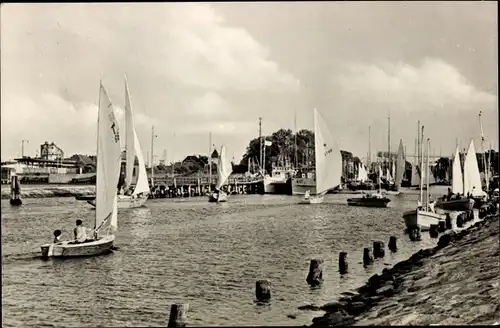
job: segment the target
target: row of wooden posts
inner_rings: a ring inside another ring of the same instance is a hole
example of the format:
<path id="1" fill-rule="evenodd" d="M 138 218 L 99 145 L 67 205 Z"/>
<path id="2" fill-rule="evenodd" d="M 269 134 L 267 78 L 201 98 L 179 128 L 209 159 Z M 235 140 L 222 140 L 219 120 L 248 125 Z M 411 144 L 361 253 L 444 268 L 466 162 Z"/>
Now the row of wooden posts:
<path id="1" fill-rule="evenodd" d="M 183 327 L 186 325 L 187 313 L 189 308 L 189 304 L 172 304 L 170 313 L 168 327 Z M 307 283 L 312 286 L 318 286 L 322 284 L 323 278 L 322 274 L 324 261 L 320 259 L 311 259 L 309 271 L 306 280 Z M 370 247 L 364 248 L 363 258 L 363 262 L 365 266 L 372 264 L 375 258 L 383 258 L 385 255 L 385 244 L 381 241 L 375 241 L 373 244 L 373 256 L 372 256 Z M 262 303 L 268 303 L 271 299 L 271 282 L 268 280 L 258 280 L 256 283 L 256 287 L 255 291 L 256 295 L 256 301 Z M 347 252 L 340 252 L 339 257 L 339 272 L 343 274 L 347 273 L 348 269 Z M 397 239 L 395 236 L 390 236 L 388 247 L 392 252 L 397 252 Z"/>

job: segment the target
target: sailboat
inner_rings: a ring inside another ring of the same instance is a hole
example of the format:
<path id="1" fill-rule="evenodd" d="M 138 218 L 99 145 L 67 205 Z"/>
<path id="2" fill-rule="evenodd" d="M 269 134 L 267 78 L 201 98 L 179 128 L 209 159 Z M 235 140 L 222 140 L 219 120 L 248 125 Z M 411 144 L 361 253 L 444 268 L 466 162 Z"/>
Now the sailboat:
<path id="1" fill-rule="evenodd" d="M 118 208 L 135 208 L 143 206 L 147 200 L 150 192 L 149 184 L 147 178 L 145 162 L 142 151 L 135 128 L 134 119 L 130 98 L 127 78 L 125 75 L 125 109 L 126 131 L 126 154 L 125 177 L 125 181 L 123 189 L 121 190 L 117 200 Z M 134 166 L 136 155 L 138 160 L 138 171 L 137 182 L 134 189 L 132 187 Z M 95 200 L 89 200 L 88 203 L 95 206 Z"/>
<path id="2" fill-rule="evenodd" d="M 482 189 L 481 178 L 479 169 L 473 140 L 471 140 L 467 153 L 464 164 L 464 196 L 470 195 L 474 200 L 474 207 L 479 208 L 483 204 L 485 199 L 487 195 Z"/>
<path id="3" fill-rule="evenodd" d="M 404 148 L 402 140 L 400 138 L 400 143 L 398 149 L 397 157 L 395 165 L 395 180 L 396 190 L 400 191 L 398 190 L 402 187 L 401 186 L 406 168 L 406 164 L 404 152 Z"/>
<path id="4" fill-rule="evenodd" d="M 420 189 L 420 195 L 418 203 L 417 209 L 405 212 L 403 216 L 405 223 L 408 229 L 420 228 L 422 231 L 429 230 L 431 225 L 438 225 L 440 220 L 445 220 L 445 216 L 437 213 L 434 210 L 434 204 L 431 204 L 429 200 L 429 188 L 426 189 L 426 195 L 424 203 L 423 190 L 423 178 L 424 174 L 421 174 Z M 427 139 L 427 157 L 425 171 L 427 171 L 425 175 L 427 179 L 426 180 L 426 185 L 429 186 L 429 150 L 430 141 L 431 140 Z M 424 128 L 422 125 L 422 141 L 423 139 L 423 132 Z M 421 160 L 421 167 L 423 167 L 423 157 Z"/>
<path id="5" fill-rule="evenodd" d="M 447 199 L 447 194 L 442 199 L 438 199 L 435 206 L 447 210 L 465 211 L 473 209 L 474 200 L 470 198 L 460 197 L 460 196 L 464 191 L 464 186 L 461 167 L 459 150 L 457 145 L 455 155 L 453 160 L 452 171 L 452 187 L 451 192 L 455 195 L 455 199 L 452 199 L 453 196 Z"/>
<path id="6" fill-rule="evenodd" d="M 116 188 L 119 179 L 121 163 L 121 154 L 119 128 L 114 111 L 113 106 L 101 82 L 100 87 L 98 117 L 97 152 L 96 208 L 94 220 L 93 237 L 89 242 L 77 243 L 68 240 L 55 243 L 47 244 L 41 246 L 42 257 L 67 257 L 100 255 L 111 251 L 115 238 L 114 233 L 117 228 L 117 195 Z"/>
<path id="7" fill-rule="evenodd" d="M 221 190 L 222 187 L 226 182 L 232 172 L 232 166 L 230 161 L 227 156 L 226 151 L 226 146 L 222 145 L 219 155 L 217 167 L 217 183 L 215 187 L 215 191 L 209 195 L 209 202 L 227 202 L 227 194 Z"/>
<path id="8" fill-rule="evenodd" d="M 330 132 L 328 126 L 321 116 L 318 110 L 315 107 L 314 112 L 315 158 L 316 186 L 316 195 L 311 197 L 309 189 L 306 192 L 304 198 L 299 204 L 318 204 L 323 202 L 324 195 L 330 190 L 340 185 L 341 184 L 342 166 L 342 159 L 340 150 L 336 142 Z"/>
<path id="9" fill-rule="evenodd" d="M 363 197 L 351 198 L 347 199 L 348 206 L 376 207 L 381 208 L 386 207 L 391 200 L 385 196 L 382 192 L 381 185 L 382 185 L 381 180 L 382 174 L 383 176 L 382 170 L 380 164 L 378 167 L 379 172 L 378 177 L 378 181 L 379 189 L 377 193 L 363 193 Z"/>

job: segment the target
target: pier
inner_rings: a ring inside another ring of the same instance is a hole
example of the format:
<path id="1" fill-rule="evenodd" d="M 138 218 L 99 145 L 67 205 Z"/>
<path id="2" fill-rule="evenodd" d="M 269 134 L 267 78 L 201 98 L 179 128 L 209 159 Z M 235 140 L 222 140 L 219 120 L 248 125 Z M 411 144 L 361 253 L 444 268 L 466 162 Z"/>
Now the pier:
<path id="1" fill-rule="evenodd" d="M 201 177 L 156 177 L 154 181 L 153 191 L 150 196 L 150 198 L 166 198 L 189 197 L 203 196 L 214 190 L 217 182 L 217 178 Z M 230 177 L 225 185 L 220 189 L 229 194 L 264 194 L 264 183 L 263 179 L 258 179 L 242 177 L 238 177 L 232 178 Z"/>

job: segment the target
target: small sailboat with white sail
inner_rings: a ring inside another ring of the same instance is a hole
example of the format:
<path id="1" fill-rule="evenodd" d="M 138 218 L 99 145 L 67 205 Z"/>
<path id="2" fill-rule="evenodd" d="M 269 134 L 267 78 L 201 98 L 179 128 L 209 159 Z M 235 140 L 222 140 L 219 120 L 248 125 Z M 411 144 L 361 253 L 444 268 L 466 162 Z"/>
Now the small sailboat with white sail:
<path id="1" fill-rule="evenodd" d="M 452 185 L 451 192 L 452 194 L 443 196 L 443 199 L 438 199 L 436 203 L 436 207 L 441 208 L 445 210 L 451 210 L 462 211 L 473 210 L 474 200 L 470 198 L 466 198 L 463 193 L 464 193 L 464 181 L 462 175 L 462 171 L 458 146 L 457 146 L 455 154 L 453 161 L 452 170 Z"/>
<path id="2" fill-rule="evenodd" d="M 479 208 L 484 202 L 487 196 L 486 192 L 482 191 L 482 186 L 480 173 L 477 160 L 477 157 L 474 145 L 473 139 L 472 138 L 466 155 L 464 166 L 464 195 L 474 199 L 474 207 Z"/>
<path id="3" fill-rule="evenodd" d="M 215 191 L 208 196 L 210 202 L 227 202 L 227 195 L 221 188 L 226 182 L 232 172 L 232 165 L 226 153 L 226 146 L 222 145 L 219 155 L 217 167 L 217 183 L 215 187 Z"/>
<path id="4" fill-rule="evenodd" d="M 134 122 L 134 117 L 131 104 L 127 78 L 125 75 L 125 119 L 126 127 L 125 131 L 126 141 L 126 152 L 125 175 L 125 180 L 123 188 L 117 198 L 118 208 L 135 208 L 143 206 L 147 200 L 150 192 L 149 184 L 147 178 L 145 162 L 140 144 L 137 135 Z M 137 181 L 134 188 L 133 183 L 133 176 L 136 156 L 138 163 L 138 168 Z M 95 200 L 89 200 L 88 203 L 95 206 Z"/>
<path id="5" fill-rule="evenodd" d="M 68 240 L 50 244 L 46 244 L 41 246 L 42 257 L 46 258 L 51 257 L 64 257 L 93 256 L 103 254 L 112 250 L 113 245 L 115 238 L 114 233 L 117 228 L 117 195 L 116 188 L 119 179 L 121 162 L 121 154 L 119 128 L 114 111 L 113 106 L 101 82 L 100 88 L 98 118 L 97 153 L 96 208 L 94 220 L 94 227 L 92 232 L 93 238 L 82 243 Z"/>
<path id="6" fill-rule="evenodd" d="M 323 202 L 323 198 L 326 193 L 341 184 L 342 166 L 342 159 L 340 150 L 336 142 L 331 134 L 328 126 L 316 108 L 314 110 L 315 155 L 316 189 L 316 195 L 311 197 L 309 189 L 307 190 L 303 199 L 299 204 L 318 204 Z"/>
<path id="7" fill-rule="evenodd" d="M 424 189 L 423 186 L 424 182 L 423 180 L 424 174 L 421 174 L 420 191 L 420 196 L 418 202 L 417 209 L 405 212 L 403 216 L 405 223 L 408 229 L 420 228 L 422 231 L 429 230 L 431 225 L 437 225 L 441 220 L 445 220 L 445 216 L 440 214 L 436 213 L 434 209 L 434 203 L 430 203 L 429 194 L 429 188 L 426 188 L 426 195 L 424 200 L 423 193 Z M 426 156 L 427 156 L 425 169 L 426 173 L 426 183 L 427 187 L 429 186 L 429 149 L 430 141 L 431 140 L 427 139 L 427 151 Z M 422 141 L 424 128 L 422 125 Z M 421 167 L 423 167 L 423 158 L 422 160 Z"/>
<path id="8" fill-rule="evenodd" d="M 381 187 L 382 170 L 379 164 L 378 168 L 379 172 L 378 177 L 378 181 L 379 189 L 377 193 L 363 193 L 363 197 L 354 198 L 350 198 L 346 200 L 349 206 L 375 207 L 380 208 L 386 207 L 391 200 L 383 194 Z"/>

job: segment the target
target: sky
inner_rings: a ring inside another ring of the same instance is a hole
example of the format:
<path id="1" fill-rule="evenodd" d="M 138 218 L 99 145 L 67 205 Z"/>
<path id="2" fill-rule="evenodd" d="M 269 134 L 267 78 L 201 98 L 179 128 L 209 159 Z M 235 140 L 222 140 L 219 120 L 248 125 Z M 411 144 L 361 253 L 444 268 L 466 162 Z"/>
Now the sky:
<path id="1" fill-rule="evenodd" d="M 431 139 L 432 154 L 453 155 L 457 141 L 465 149 L 473 137 L 476 149 L 480 149 L 480 128 L 478 114 L 482 111 L 485 138 L 498 150 L 498 50 L 496 1 L 375 2 L 165 3 L 131 3 L 1 4 L 1 158 L 5 160 L 21 155 L 21 140 L 25 139 L 25 155 L 35 156 L 40 144 L 54 141 L 69 156 L 75 153 L 95 155 L 99 82 L 101 80 L 117 110 L 119 120 L 123 123 L 124 89 L 124 74 L 127 74 L 138 136 L 145 157 L 151 150 L 151 126 L 155 126 L 154 152 L 160 160 L 165 149 L 168 162 L 181 159 L 190 154 L 208 154 L 210 132 L 217 148 L 225 143 L 229 155 L 239 161 L 250 139 L 258 136 L 258 116 L 262 117 L 263 134 L 270 134 L 280 128 L 294 128 L 294 115 L 299 129 L 313 129 L 313 108 L 318 108 L 337 140 L 339 146 L 362 158 L 366 157 L 370 138 L 372 152 L 388 149 L 388 116 L 391 123 L 391 149 L 396 150 L 401 138 L 409 154 L 414 152 L 418 119 L 425 127 L 425 136 Z"/>

